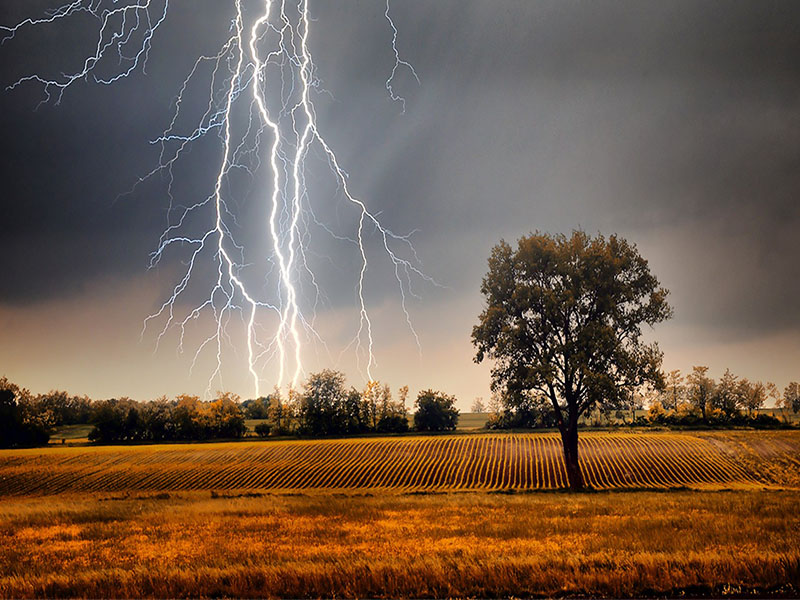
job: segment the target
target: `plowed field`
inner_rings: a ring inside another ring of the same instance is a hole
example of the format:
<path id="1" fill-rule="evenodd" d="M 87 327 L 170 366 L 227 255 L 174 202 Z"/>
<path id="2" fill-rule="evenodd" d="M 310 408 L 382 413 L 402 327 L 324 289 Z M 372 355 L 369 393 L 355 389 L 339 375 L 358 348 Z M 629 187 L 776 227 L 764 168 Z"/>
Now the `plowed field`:
<path id="1" fill-rule="evenodd" d="M 65 447 L 0 452 L 0 495 L 53 494 L 68 492 L 119 492 L 201 490 L 385 490 L 412 491 L 556 489 L 566 487 L 566 477 L 558 434 L 491 434 L 306 441 L 277 441 L 120 447 Z M 582 432 L 580 450 L 585 482 L 596 489 L 645 488 L 713 488 L 774 487 L 800 488 L 800 432 L 650 433 L 602 433 Z"/>

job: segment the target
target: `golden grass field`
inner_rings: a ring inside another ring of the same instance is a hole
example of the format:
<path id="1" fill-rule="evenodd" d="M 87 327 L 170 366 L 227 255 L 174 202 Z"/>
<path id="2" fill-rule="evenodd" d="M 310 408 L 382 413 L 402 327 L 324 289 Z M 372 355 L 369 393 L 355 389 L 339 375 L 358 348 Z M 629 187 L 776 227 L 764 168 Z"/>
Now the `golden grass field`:
<path id="1" fill-rule="evenodd" d="M 0 452 L 0 496 L 76 492 L 172 491 L 249 489 L 254 490 L 375 490 L 412 491 L 560 489 L 567 486 L 559 435 L 549 434 L 492 434 L 384 437 L 328 440 L 235 442 L 223 443 L 87 447 L 54 447 Z M 581 435 L 581 460 L 586 484 L 596 489 L 657 488 L 688 487 L 698 489 L 743 488 L 800 488 L 800 432 L 741 432 L 713 433 L 629 432 L 586 432 Z"/>
<path id="2" fill-rule="evenodd" d="M 69 447 L 0 451 L 0 597 L 180 597 L 193 596 L 344 597 L 659 596 L 747 594 L 797 596 L 800 587 L 800 432 L 583 432 L 581 446 L 586 480 L 598 490 L 575 494 L 555 490 L 565 485 L 557 437 L 552 434 L 491 434 L 388 437 L 314 441 L 277 441 L 146 446 Z"/>
<path id="3" fill-rule="evenodd" d="M 372 597 L 631 596 L 769 594 L 795 597 L 800 590 L 799 493 L 795 491 L 738 491 L 716 492 L 671 491 L 667 492 L 636 492 L 496 494 L 476 492 L 413 495 L 405 494 L 348 495 L 318 493 L 229 497 L 202 492 L 124 496 L 96 494 L 4 499 L 0 508 L 0 597 L 334 597 Z"/>

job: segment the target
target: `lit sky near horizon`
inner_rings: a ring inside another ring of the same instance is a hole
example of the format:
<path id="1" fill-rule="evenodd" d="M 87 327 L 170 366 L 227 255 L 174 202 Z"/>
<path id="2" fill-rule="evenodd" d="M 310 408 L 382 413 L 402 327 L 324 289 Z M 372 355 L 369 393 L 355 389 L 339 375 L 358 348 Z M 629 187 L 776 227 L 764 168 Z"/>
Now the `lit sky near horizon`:
<path id="1" fill-rule="evenodd" d="M 474 365 L 470 333 L 483 304 L 478 290 L 492 244 L 534 231 L 617 233 L 635 243 L 671 296 L 676 316 L 647 334 L 660 342 L 666 370 L 706 364 L 717 378 L 727 366 L 737 375 L 784 385 L 800 378 L 800 262 L 796 243 L 800 234 L 800 68 L 800 6 L 790 2 L 486 2 L 394 0 L 392 7 L 400 54 L 416 68 L 421 84 L 402 71 L 394 86 L 406 99 L 405 114 L 383 87 L 394 60 L 382 2 L 311 3 L 314 33 L 309 42 L 326 93 L 314 97 L 319 122 L 349 175 L 348 184 L 395 233 L 410 233 L 423 267 L 442 287 L 416 280 L 408 311 L 420 338 L 421 353 L 405 323 L 389 261 L 376 254 L 367 277 L 366 298 L 374 321 L 376 377 L 394 387 L 435 388 L 456 395 L 464 411 L 476 396 L 489 397 L 489 365 Z M 173 99 L 198 55 L 216 52 L 229 33 L 232 2 L 174 0 L 166 21 L 154 38 L 148 68 L 110 87 L 82 83 L 67 91 L 60 105 L 39 106 L 43 90 L 33 84 L 0 93 L 4 192 L 0 199 L 4 234 L 0 256 L 0 374 L 39 393 L 55 388 L 99 398 L 124 395 L 143 400 L 166 394 L 204 393 L 214 358 L 205 353 L 190 373 L 192 353 L 178 354 L 176 337 L 167 336 L 156 353 L 152 330 L 140 338 L 143 319 L 161 304 L 174 284 L 185 255 L 169 255 L 155 270 L 146 268 L 166 223 L 167 200 L 163 181 L 154 181 L 120 198 L 156 162 L 158 149 L 148 142 L 168 127 Z M 329 297 L 318 313 L 318 327 L 329 346 L 308 345 L 304 362 L 307 371 L 340 368 L 357 388 L 365 383 L 347 346 L 356 309 L 350 275 L 357 267 L 351 255 L 331 245 L 318 249 L 330 266 L 320 271 Z M 34 29 L 0 46 L 0 70 L 3 87 L 32 71 L 73 69 L 93 31 L 88 27 Z M 185 197 L 198 196 L 219 164 L 218 146 L 199 146 L 182 166 L 178 180 Z M 252 397 L 242 344 L 234 332 L 219 387 Z M 11 24 L 60 4 L 40 0 L 0 6 L 0 25 Z M 270 185 L 263 172 L 237 201 L 247 220 L 260 218 L 255 198 Z M 258 233 L 244 225 L 241 234 L 258 245 Z M 267 390 L 275 376 L 269 365 L 261 375 Z M 186 346 L 203 340 L 193 332 Z"/>

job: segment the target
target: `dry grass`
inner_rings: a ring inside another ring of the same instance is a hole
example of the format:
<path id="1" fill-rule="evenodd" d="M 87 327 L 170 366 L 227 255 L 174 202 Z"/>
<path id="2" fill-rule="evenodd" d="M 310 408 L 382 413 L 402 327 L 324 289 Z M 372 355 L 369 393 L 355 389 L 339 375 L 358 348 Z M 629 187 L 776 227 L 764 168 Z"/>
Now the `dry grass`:
<path id="1" fill-rule="evenodd" d="M 102 597 L 269 596 L 273 597 L 628 596 L 759 594 L 796 595 L 800 588 L 800 432 L 737 432 L 684 434 L 638 432 L 584 434 L 582 444 L 586 480 L 597 488 L 666 487 L 661 492 L 528 493 L 502 494 L 489 491 L 548 489 L 563 485 L 563 467 L 555 435 L 462 435 L 315 441 L 257 442 L 126 447 L 52 448 L 0 452 L 0 597 Z M 703 489 L 738 488 L 726 491 L 676 491 L 677 485 Z"/>
<path id="2" fill-rule="evenodd" d="M 338 440 L 274 441 L 122 447 L 55 447 L 28 450 L 0 451 L 0 496 L 78 492 L 169 491 L 247 489 L 260 490 L 368 490 L 417 491 L 558 489 L 566 486 L 566 474 L 557 433 L 381 437 Z M 687 487 L 697 489 L 746 488 L 800 488 L 800 432 L 675 433 L 673 432 L 584 432 L 581 437 L 581 458 L 586 483 L 596 489 L 663 488 Z"/>
<path id="3" fill-rule="evenodd" d="M 5 499 L 0 506 L 0 597 L 285 596 L 407 597 L 583 595 L 624 596 L 747 592 L 796 594 L 800 573 L 800 491 L 684 492 L 500 494 L 472 493 L 413 495 L 266 495 L 251 497 L 211 497 L 207 491 L 116 499 L 107 495 L 22 498 Z"/>

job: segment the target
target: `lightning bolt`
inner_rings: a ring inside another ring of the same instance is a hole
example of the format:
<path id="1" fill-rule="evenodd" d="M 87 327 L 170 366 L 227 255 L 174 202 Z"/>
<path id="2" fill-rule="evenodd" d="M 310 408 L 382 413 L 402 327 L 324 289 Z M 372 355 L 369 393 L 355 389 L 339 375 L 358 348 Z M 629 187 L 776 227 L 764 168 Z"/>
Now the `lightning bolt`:
<path id="1" fill-rule="evenodd" d="M 142 335 L 157 322 L 156 350 L 169 331 L 178 328 L 178 351 L 182 354 L 189 329 L 209 315 L 213 325 L 194 351 L 190 371 L 195 368 L 202 354 L 211 348 L 217 360 L 208 380 L 208 393 L 216 380 L 222 384 L 223 357 L 226 346 L 236 347 L 228 331 L 234 318 L 243 324 L 248 370 L 256 396 L 260 395 L 266 366 L 277 363 L 277 387 L 296 388 L 304 373 L 303 352 L 309 340 L 327 345 L 316 328 L 317 308 L 326 298 L 309 259 L 311 239 L 320 234 L 353 245 L 359 266 L 354 288 L 358 320 L 352 340 L 342 351 L 354 350 L 358 368 L 368 381 L 373 381 L 376 366 L 374 328 L 365 299 L 369 267 L 367 239 L 375 236 L 384 255 L 391 261 L 405 321 L 418 348 L 422 348 L 408 309 L 408 296 L 419 298 L 412 288 L 413 279 L 440 285 L 424 273 L 411 241 L 416 230 L 402 236 L 391 232 L 350 188 L 348 175 L 318 124 L 313 95 L 323 93 L 309 46 L 312 22 L 308 0 L 252 0 L 233 0 L 234 16 L 229 22 L 229 37 L 216 53 L 199 57 L 179 88 L 168 127 L 151 143 L 160 147 L 157 165 L 134 184 L 133 189 L 159 175 L 167 178 L 168 224 L 151 256 L 150 268 L 157 266 L 168 253 L 186 252 L 183 270 L 165 301 L 144 320 Z M 98 20 L 97 44 L 78 69 L 55 77 L 27 74 L 7 87 L 9 91 L 27 83 L 36 83 L 44 89 L 42 103 L 60 103 L 69 87 L 84 79 L 107 86 L 139 70 L 146 72 L 154 37 L 170 12 L 170 0 L 76 0 L 48 12 L 44 17 L 26 19 L 10 27 L 0 26 L 3 44 L 28 28 L 49 26 L 84 14 Z M 269 215 L 262 228 L 270 252 L 253 262 L 253 250 L 234 237 L 242 228 L 237 218 L 236 188 L 242 175 L 254 180 L 265 163 L 271 189 L 257 191 Z M 351 234 L 342 233 L 317 218 L 306 179 L 313 156 L 324 159 L 342 200 L 356 212 Z M 204 197 L 184 203 L 178 202 L 179 170 L 192 147 L 213 134 L 219 138 L 221 154 L 210 192 Z M 406 111 L 406 100 L 395 91 L 395 77 L 405 68 L 419 84 L 419 77 L 411 64 L 401 58 L 397 43 L 399 35 L 386 1 L 384 16 L 390 28 L 394 63 L 385 84 L 388 96 Z M 186 95 L 202 81 L 208 88 L 206 107 L 193 127 L 185 129 Z M 200 303 L 190 301 L 197 278 L 210 265 L 215 273 L 212 286 Z M 304 295 L 303 288 L 312 290 L 313 302 Z"/>

